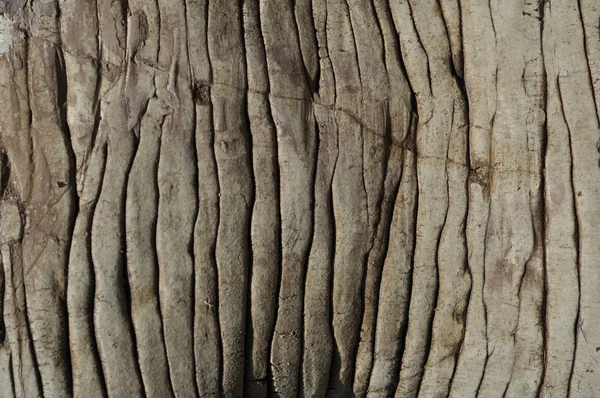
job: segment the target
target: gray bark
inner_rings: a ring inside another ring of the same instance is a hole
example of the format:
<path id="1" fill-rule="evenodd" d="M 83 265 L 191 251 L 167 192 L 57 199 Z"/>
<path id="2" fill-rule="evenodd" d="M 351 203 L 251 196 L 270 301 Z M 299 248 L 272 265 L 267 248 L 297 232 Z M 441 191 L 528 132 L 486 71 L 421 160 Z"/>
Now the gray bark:
<path id="1" fill-rule="evenodd" d="M 600 390 L 600 189 L 600 5 L 594 0 L 244 0 L 0 0 L 0 397 L 408 397 L 596 397 Z"/>

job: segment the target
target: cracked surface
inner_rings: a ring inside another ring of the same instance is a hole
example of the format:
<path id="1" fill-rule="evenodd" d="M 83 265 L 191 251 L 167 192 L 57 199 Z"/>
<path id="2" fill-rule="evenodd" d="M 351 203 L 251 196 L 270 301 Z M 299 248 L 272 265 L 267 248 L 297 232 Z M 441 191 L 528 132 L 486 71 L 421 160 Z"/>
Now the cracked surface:
<path id="1" fill-rule="evenodd" d="M 600 245 L 600 7 L 595 0 L 245 0 L 0 0 L 0 397 L 454 397 L 595 397 L 600 389 Z"/>

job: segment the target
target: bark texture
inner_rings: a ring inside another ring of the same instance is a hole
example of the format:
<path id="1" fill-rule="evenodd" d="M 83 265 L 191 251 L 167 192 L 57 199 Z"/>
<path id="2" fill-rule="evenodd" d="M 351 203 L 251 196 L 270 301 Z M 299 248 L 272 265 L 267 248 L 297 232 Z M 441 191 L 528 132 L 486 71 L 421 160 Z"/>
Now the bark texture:
<path id="1" fill-rule="evenodd" d="M 594 398 L 600 391 L 600 2 L 587 0 L 0 0 L 0 398 L 59 397 L 311 397 Z"/>

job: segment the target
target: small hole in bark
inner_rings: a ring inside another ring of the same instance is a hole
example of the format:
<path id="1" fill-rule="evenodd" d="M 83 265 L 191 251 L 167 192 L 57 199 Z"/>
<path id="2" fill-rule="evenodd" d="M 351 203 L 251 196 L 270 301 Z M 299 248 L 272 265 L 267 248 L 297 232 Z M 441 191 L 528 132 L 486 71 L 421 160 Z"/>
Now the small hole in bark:
<path id="1" fill-rule="evenodd" d="M 193 87 L 193 93 L 196 103 L 200 105 L 210 105 L 210 87 L 207 82 L 201 81 L 195 81 Z"/>
<path id="2" fill-rule="evenodd" d="M 67 184 L 65 182 L 59 181 L 58 180 L 57 185 L 60 189 L 61 188 L 65 187 Z"/>

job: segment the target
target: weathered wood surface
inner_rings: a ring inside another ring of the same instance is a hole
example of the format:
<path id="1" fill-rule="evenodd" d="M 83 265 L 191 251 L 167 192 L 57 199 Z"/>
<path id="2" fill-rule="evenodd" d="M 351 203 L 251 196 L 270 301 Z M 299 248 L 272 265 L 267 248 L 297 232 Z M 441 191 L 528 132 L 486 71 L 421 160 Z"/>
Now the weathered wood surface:
<path id="1" fill-rule="evenodd" d="M 0 397 L 352 397 L 572 397 L 600 397 L 600 3 L 592 0 L 0 0 Z"/>

